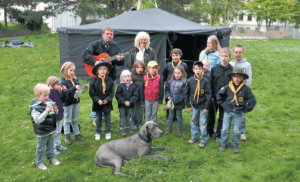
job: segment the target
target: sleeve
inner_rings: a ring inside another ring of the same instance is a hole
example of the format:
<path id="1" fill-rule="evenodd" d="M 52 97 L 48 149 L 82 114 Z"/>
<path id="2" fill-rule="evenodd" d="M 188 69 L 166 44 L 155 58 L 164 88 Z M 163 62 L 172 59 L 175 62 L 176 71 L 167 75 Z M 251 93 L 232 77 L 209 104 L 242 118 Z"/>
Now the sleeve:
<path id="1" fill-rule="evenodd" d="M 168 96 L 171 96 L 170 91 L 170 83 L 167 83 L 165 89 L 165 97 L 167 100 Z"/>
<path id="2" fill-rule="evenodd" d="M 215 89 L 214 84 L 214 80 L 215 82 L 213 74 L 215 70 L 215 68 L 214 66 L 211 70 L 210 80 L 211 92 L 212 94 L 215 93 L 214 90 Z M 213 95 L 212 96 L 213 98 Z"/>
<path id="3" fill-rule="evenodd" d="M 187 87 L 186 83 L 184 83 L 181 88 L 181 90 L 180 94 L 176 95 L 178 96 L 174 96 L 173 95 L 172 100 L 174 104 L 175 105 L 185 100 L 185 97 L 187 93 Z"/>
<path id="4" fill-rule="evenodd" d="M 188 80 L 186 84 L 187 90 L 185 98 L 185 103 L 187 107 L 188 108 L 192 107 L 191 106 L 189 99 L 190 91 L 190 81 Z"/>
<path id="5" fill-rule="evenodd" d="M 204 58 L 205 60 L 206 55 L 204 50 L 202 51 L 201 52 L 199 56 L 199 61 L 201 61 L 202 62 Z"/>
<path id="6" fill-rule="evenodd" d="M 48 113 L 49 112 L 45 111 L 42 113 L 39 112 L 33 109 L 31 113 L 32 118 L 33 118 L 35 123 L 38 124 L 39 124 L 45 121 L 45 119 L 48 115 Z"/>
<path id="7" fill-rule="evenodd" d="M 71 88 L 69 84 L 67 84 L 67 81 L 63 80 L 61 82 L 61 86 L 66 86 L 67 90 L 68 90 L 68 94 L 72 94 L 71 93 L 75 94 L 76 89 L 77 90 L 75 86 L 71 86 Z"/>
<path id="8" fill-rule="evenodd" d="M 96 46 L 97 41 L 96 41 L 92 43 L 83 51 L 81 58 L 83 62 L 90 65 L 94 65 L 97 60 L 93 57 L 94 49 L 95 51 L 97 44 Z"/>
<path id="9" fill-rule="evenodd" d="M 157 61 L 158 62 L 156 54 L 154 49 L 152 47 L 151 50 L 151 54 L 150 59 L 153 60 Z"/>
<path id="10" fill-rule="evenodd" d="M 61 95 L 62 102 L 65 103 L 68 98 L 68 90 L 66 91 L 60 90 L 59 94 Z"/>
<path id="11" fill-rule="evenodd" d="M 209 105 L 211 101 L 211 96 L 212 98 L 210 83 L 207 81 L 205 85 L 205 95 L 206 101 L 205 99 L 205 104 L 204 108 L 207 110 L 209 110 Z"/>
<path id="12" fill-rule="evenodd" d="M 163 82 L 165 83 L 167 80 L 168 75 L 168 71 L 167 64 L 163 72 Z"/>
<path id="13" fill-rule="evenodd" d="M 116 91 L 115 96 L 118 102 L 118 103 L 123 104 L 125 104 L 126 100 L 125 100 L 123 96 L 122 98 L 123 93 L 122 95 L 122 88 L 121 84 L 119 84 Z"/>
<path id="14" fill-rule="evenodd" d="M 228 86 L 226 84 L 226 86 L 221 88 L 218 92 L 216 96 L 216 101 L 218 105 L 222 105 L 226 100 L 227 96 L 227 90 Z"/>
<path id="15" fill-rule="evenodd" d="M 114 95 L 114 90 L 115 88 L 113 83 L 112 83 L 109 90 L 108 94 L 105 98 L 104 100 L 108 100 L 107 101 L 112 103 Z"/>
<path id="16" fill-rule="evenodd" d="M 139 93 L 137 88 L 136 87 L 135 85 L 133 88 L 133 94 L 130 99 L 129 101 L 131 105 L 132 104 L 136 103 L 136 101 L 137 101 L 139 97 Z"/>
<path id="17" fill-rule="evenodd" d="M 255 105 L 256 105 L 256 101 L 257 102 L 250 88 L 249 87 L 246 93 L 246 99 L 245 97 L 246 101 L 246 108 L 245 113 L 249 112 L 253 110 Z"/>
<path id="18" fill-rule="evenodd" d="M 249 77 L 246 81 L 245 79 L 246 82 L 246 85 L 250 87 L 251 89 L 252 77 L 252 71 L 251 64 L 249 63 L 247 64 L 250 64 L 246 67 L 245 72 Z"/>
<path id="19" fill-rule="evenodd" d="M 49 99 L 51 99 L 53 101 L 57 103 L 58 102 L 57 93 L 55 89 L 54 88 L 50 90 Z"/>
<path id="20" fill-rule="evenodd" d="M 97 94 L 97 92 L 95 88 L 95 80 L 93 79 L 90 84 L 89 94 L 93 101 L 94 102 L 98 102 L 100 99 Z"/>
<path id="21" fill-rule="evenodd" d="M 140 85 L 140 89 L 139 89 L 140 91 L 140 95 L 141 105 L 145 105 L 145 101 L 144 90 L 144 86 L 145 88 L 144 84 L 145 86 L 144 77 L 142 80 L 142 84 Z"/>
<path id="22" fill-rule="evenodd" d="M 134 61 L 134 56 L 136 56 L 136 52 L 135 54 L 130 54 L 126 65 L 127 65 L 127 68 L 131 71 L 132 70 L 132 66 Z"/>
<path id="23" fill-rule="evenodd" d="M 158 83 L 160 83 L 159 87 L 160 85 L 159 92 L 159 99 L 158 103 L 161 104 L 163 103 L 164 93 L 164 83 L 162 78 L 160 78 L 160 82 Z"/>
<path id="24" fill-rule="evenodd" d="M 117 59 L 112 61 L 112 65 L 114 65 L 123 66 L 124 64 L 124 57 L 122 60 L 118 61 Z M 116 44 L 116 54 L 123 53 L 123 52 L 119 46 L 120 45 Z M 114 56 L 116 55 L 111 55 Z"/>

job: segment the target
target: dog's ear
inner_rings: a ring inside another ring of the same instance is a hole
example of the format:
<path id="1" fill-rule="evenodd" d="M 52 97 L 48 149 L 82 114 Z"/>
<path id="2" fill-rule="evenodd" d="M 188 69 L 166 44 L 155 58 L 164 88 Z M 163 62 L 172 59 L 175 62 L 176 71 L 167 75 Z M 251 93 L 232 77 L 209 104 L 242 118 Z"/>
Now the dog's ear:
<path id="1" fill-rule="evenodd" d="M 141 130 L 145 136 L 148 134 L 148 123 L 147 122 L 142 126 Z"/>

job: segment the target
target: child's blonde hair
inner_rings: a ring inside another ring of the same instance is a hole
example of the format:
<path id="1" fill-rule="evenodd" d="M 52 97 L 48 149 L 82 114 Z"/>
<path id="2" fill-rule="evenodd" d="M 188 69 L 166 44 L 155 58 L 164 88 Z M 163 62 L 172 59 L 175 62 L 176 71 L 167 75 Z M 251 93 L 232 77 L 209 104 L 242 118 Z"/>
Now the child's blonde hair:
<path id="1" fill-rule="evenodd" d="M 61 82 L 61 79 L 55 76 L 51 76 L 47 79 L 46 84 L 46 85 L 51 86 L 56 85 L 56 84 Z"/>
<path id="2" fill-rule="evenodd" d="M 122 79 L 124 76 L 129 76 L 127 75 L 131 76 L 131 74 L 129 70 L 123 70 L 120 75 L 120 83 L 124 83 Z"/>
<path id="3" fill-rule="evenodd" d="M 224 53 L 229 55 L 230 58 L 231 56 L 231 50 L 227 47 L 222 48 L 219 52 L 219 54 Z"/>
<path id="4" fill-rule="evenodd" d="M 50 89 L 47 85 L 42 83 L 38 83 L 34 88 L 34 95 L 37 97 L 39 97 L 43 94 L 49 95 L 50 91 Z"/>
<path id="5" fill-rule="evenodd" d="M 68 78 L 68 72 L 67 74 L 68 69 L 69 69 L 73 66 L 76 68 L 75 64 L 72 62 L 65 62 L 62 66 L 60 71 L 65 78 Z M 75 73 L 73 77 L 74 78 L 76 79 Z"/>
<path id="6" fill-rule="evenodd" d="M 217 37 L 213 35 L 212 35 L 208 37 L 208 41 L 209 40 L 212 42 L 213 48 L 215 51 L 219 51 L 221 48 L 220 43 L 219 45 L 219 41 Z M 207 47 L 205 50 L 205 51 L 209 51 Z"/>

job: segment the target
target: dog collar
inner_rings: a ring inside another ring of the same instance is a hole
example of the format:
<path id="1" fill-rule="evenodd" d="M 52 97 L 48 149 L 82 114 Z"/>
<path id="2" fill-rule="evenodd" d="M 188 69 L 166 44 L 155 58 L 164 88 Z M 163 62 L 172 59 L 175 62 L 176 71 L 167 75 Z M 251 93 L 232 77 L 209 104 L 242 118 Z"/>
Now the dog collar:
<path id="1" fill-rule="evenodd" d="M 148 143 L 152 141 L 151 137 L 150 139 L 149 137 L 148 139 L 143 136 L 139 133 L 138 134 L 139 138 L 145 142 Z"/>

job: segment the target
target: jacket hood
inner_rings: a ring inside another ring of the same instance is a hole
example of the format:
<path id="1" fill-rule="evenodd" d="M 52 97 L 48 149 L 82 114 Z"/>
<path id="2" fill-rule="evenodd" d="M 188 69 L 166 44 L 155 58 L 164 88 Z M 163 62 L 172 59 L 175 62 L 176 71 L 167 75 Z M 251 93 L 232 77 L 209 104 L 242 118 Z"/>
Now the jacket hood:
<path id="1" fill-rule="evenodd" d="M 29 107 L 31 109 L 33 107 L 42 103 L 43 102 L 37 99 L 38 98 L 33 98 Z M 48 99 L 45 103 L 46 104 L 50 102 L 53 106 L 55 103 L 56 102 L 54 102 L 50 99 Z"/>

